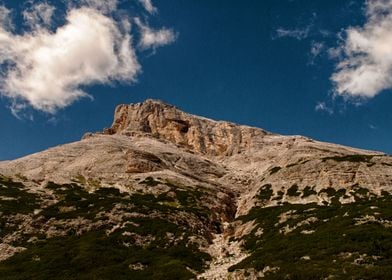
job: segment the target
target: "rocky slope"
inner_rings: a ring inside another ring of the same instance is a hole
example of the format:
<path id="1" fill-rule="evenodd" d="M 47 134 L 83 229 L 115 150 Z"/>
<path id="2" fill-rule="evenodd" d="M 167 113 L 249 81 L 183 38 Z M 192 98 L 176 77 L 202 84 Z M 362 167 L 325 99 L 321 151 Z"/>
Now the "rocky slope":
<path id="1" fill-rule="evenodd" d="M 113 126 L 100 133 L 87 133 L 81 141 L 57 147 L 16 160 L 0 163 L 1 184 L 0 195 L 0 272 L 7 279 L 24 279 L 19 277 L 33 275 L 38 279 L 54 274 L 59 278 L 111 279 L 113 271 L 125 279 L 191 279 L 255 279 L 259 278 L 282 279 L 341 279 L 353 274 L 353 279 L 374 279 L 377 270 L 387 275 L 392 272 L 392 266 L 387 264 L 392 254 L 391 226 L 392 158 L 382 153 L 362 150 L 316 141 L 300 136 L 285 136 L 273 134 L 261 129 L 203 118 L 185 113 L 170 105 L 155 100 L 148 100 L 142 103 L 117 106 Z M 56 256 L 56 262 L 49 261 L 56 250 L 68 246 L 72 253 L 66 256 Z M 98 258 L 93 257 L 97 250 L 105 250 L 113 246 L 105 256 Z M 368 235 L 366 241 L 356 240 L 361 233 Z M 93 263 L 99 265 L 100 269 L 93 270 Z M 332 233 L 336 242 L 330 242 Z M 294 264 L 297 270 L 288 269 Z"/>

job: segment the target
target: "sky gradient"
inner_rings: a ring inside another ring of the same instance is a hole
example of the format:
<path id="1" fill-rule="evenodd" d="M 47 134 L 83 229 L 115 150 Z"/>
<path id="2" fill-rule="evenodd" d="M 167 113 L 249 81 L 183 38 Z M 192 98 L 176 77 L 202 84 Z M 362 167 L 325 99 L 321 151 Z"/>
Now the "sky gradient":
<path id="1" fill-rule="evenodd" d="M 107 83 L 104 79 L 79 87 L 94 98 L 77 98 L 67 105 L 50 112 L 27 106 L 17 112 L 17 117 L 11 112 L 12 98 L 3 93 L 0 102 L 0 160 L 9 160 L 61 144 L 79 140 L 87 132 L 99 131 L 111 125 L 115 106 L 119 104 L 140 102 L 148 98 L 159 99 L 172 104 L 187 112 L 218 120 L 225 120 L 258 127 L 277 133 L 288 135 L 303 135 L 316 139 L 355 147 L 392 153 L 392 96 L 388 76 L 390 70 L 387 58 L 376 64 L 378 56 L 392 57 L 392 49 L 375 48 L 383 43 L 376 38 L 370 42 L 356 41 L 355 34 L 364 34 L 372 40 L 372 23 L 376 26 L 380 21 L 389 27 L 387 19 L 377 17 L 378 10 L 372 11 L 365 1 L 322 0 L 308 1 L 303 0 L 229 1 L 218 1 L 181 0 L 165 1 L 154 0 L 152 4 L 156 10 L 151 13 L 141 5 L 137 6 L 131 1 L 121 1 L 116 11 L 133 16 L 137 15 L 150 30 L 171 32 L 159 37 L 156 32 L 152 43 L 139 26 L 139 33 L 132 36 L 136 58 L 141 70 L 126 73 L 135 77 L 133 81 L 122 79 L 116 71 L 114 81 Z M 14 34 L 24 34 L 23 20 L 17 17 L 26 7 L 23 1 L 3 1 L 4 6 L 13 11 Z M 347 91 L 342 91 L 331 79 L 335 72 L 346 78 L 338 84 Z M 361 68 L 366 75 L 361 81 L 353 70 Z M 54 32 L 65 23 L 60 21 L 48 27 Z M 374 76 L 372 70 L 374 65 L 381 71 L 380 76 Z M 365 45 L 374 47 L 364 50 Z M 368 84 L 375 79 L 378 83 Z M 137 23 L 132 21 L 135 30 Z M 347 62 L 342 66 L 337 63 Z"/>

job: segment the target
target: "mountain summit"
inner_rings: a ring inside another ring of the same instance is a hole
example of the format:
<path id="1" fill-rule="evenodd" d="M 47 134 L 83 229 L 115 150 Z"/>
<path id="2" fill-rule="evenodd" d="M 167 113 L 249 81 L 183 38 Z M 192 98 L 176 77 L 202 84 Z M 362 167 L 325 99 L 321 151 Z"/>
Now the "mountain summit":
<path id="1" fill-rule="evenodd" d="M 212 156 L 229 156 L 239 152 L 249 146 L 252 138 L 261 137 L 268 133 L 260 129 L 237 125 L 227 122 L 219 122 L 196 116 L 185 113 L 173 106 L 158 101 L 148 100 L 142 103 L 127 105 L 121 105 L 116 108 L 115 117 L 112 127 L 105 131 L 110 134 L 129 135 L 141 133 L 169 141 L 184 148 L 187 148 L 200 154 Z"/>
<path id="2" fill-rule="evenodd" d="M 0 261 L 0 273 L 7 279 L 26 279 L 33 275 L 37 278 L 80 279 L 111 279 L 114 273 L 122 279 L 259 279 L 338 279 L 350 277 L 368 279 L 366 275 L 392 275 L 392 267 L 388 264 L 392 255 L 391 221 L 392 158 L 382 153 L 357 149 L 313 140 L 302 136 L 282 136 L 257 128 L 203 118 L 186 113 L 173 106 L 154 100 L 148 100 L 143 103 L 120 105 L 116 108 L 112 126 L 97 133 L 86 133 L 81 141 L 60 146 L 19 159 L 0 163 Z M 70 250 L 67 254 L 54 254 L 59 248 Z"/>

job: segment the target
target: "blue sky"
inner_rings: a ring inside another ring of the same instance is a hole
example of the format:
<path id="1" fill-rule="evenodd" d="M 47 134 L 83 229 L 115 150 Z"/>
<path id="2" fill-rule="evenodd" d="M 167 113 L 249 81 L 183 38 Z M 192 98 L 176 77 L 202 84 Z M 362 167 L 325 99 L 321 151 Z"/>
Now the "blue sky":
<path id="1" fill-rule="evenodd" d="M 43 87 L 36 78 L 32 83 L 28 74 L 15 77 L 9 75 L 9 65 L 3 59 L 1 84 L 13 85 L 12 90 L 3 86 L 0 102 L 0 160 L 12 159 L 61 144 L 79 140 L 85 132 L 99 131 L 111 125 L 114 109 L 118 104 L 139 102 L 148 98 L 161 99 L 191 113 L 219 120 L 226 120 L 262 128 L 277 133 L 291 135 L 303 135 L 319 140 L 392 153 L 392 102 L 391 85 L 388 76 L 391 64 L 388 59 L 377 59 L 392 54 L 383 38 L 389 38 L 389 22 L 387 17 L 392 10 L 391 1 L 381 7 L 382 0 L 369 1 L 319 0 L 312 1 L 290 0 L 241 1 L 193 0 L 151 1 L 154 10 L 149 10 L 136 0 L 120 1 L 116 7 L 106 8 L 94 6 L 97 0 L 85 0 L 88 4 L 75 3 L 71 8 L 52 0 L 44 3 L 55 6 L 54 19 L 47 23 L 41 13 L 38 27 L 32 27 L 37 21 L 34 4 L 21 1 L 6 0 L 2 3 L 10 12 L 5 23 L 13 26 L 4 33 L 11 34 L 8 45 L 17 45 L 12 51 L 14 67 L 25 63 L 17 51 L 18 36 L 38 36 L 39 31 L 46 30 L 52 34 L 67 23 L 67 12 L 84 7 L 98 12 L 90 12 L 89 17 L 102 15 L 118 23 L 124 18 L 130 18 L 132 45 L 136 61 L 129 60 L 106 76 L 92 77 L 82 72 L 83 82 L 73 81 L 70 88 Z M 29 26 L 21 15 L 27 9 L 31 20 Z M 94 98 L 80 96 L 70 99 L 69 95 L 81 92 Z M 124 25 L 118 25 L 122 35 L 129 34 Z M 374 32 L 376 27 L 386 25 L 386 31 Z M 0 58 L 6 48 L 0 39 Z M 82 18 L 80 13 L 74 13 L 75 20 Z M 383 33 L 382 39 L 372 35 Z M 59 62 L 55 69 L 65 66 Z M 41 98 L 50 93 L 49 99 Z M 44 2 L 35 0 L 35 5 Z M 130 63 L 134 68 L 127 68 Z M 32 87 L 25 88 L 25 83 Z"/>

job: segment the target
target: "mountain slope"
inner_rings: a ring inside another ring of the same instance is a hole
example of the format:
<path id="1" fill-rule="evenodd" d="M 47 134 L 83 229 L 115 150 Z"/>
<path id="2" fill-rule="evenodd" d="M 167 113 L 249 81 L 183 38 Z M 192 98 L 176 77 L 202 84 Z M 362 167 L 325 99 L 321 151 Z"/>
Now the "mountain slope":
<path id="1" fill-rule="evenodd" d="M 315 141 L 301 136 L 280 136 L 257 128 L 210 120 L 185 113 L 170 105 L 155 100 L 148 100 L 142 103 L 117 106 L 113 126 L 100 133 L 87 133 L 81 141 L 57 147 L 16 160 L 0 163 L 1 184 L 0 195 L 0 236 L 1 240 L 0 273 L 11 279 L 22 279 L 14 273 L 21 264 L 25 274 L 45 279 L 44 273 L 58 273 L 58 278 L 69 277 L 109 279 L 114 270 L 125 279 L 161 278 L 186 279 L 194 277 L 209 279 L 254 279 L 261 277 L 297 279 L 319 279 L 357 275 L 362 279 L 376 275 L 375 271 L 391 272 L 388 254 L 392 252 L 391 238 L 388 229 L 391 225 L 392 158 L 384 154 Z M 56 258 L 60 263 L 44 261 L 63 245 L 70 249 L 70 256 Z M 320 242 L 331 233 L 355 237 L 351 242 L 337 238 L 335 243 Z M 95 250 L 103 250 L 114 245 L 114 249 L 101 258 L 95 259 L 91 256 Z M 371 233 L 365 246 L 354 236 Z M 101 266 L 95 273 L 91 262 Z M 291 272 L 289 268 L 294 262 L 298 269 Z M 83 263 L 76 267 L 71 264 L 81 259 Z M 312 266 L 307 275 L 304 270 Z"/>

